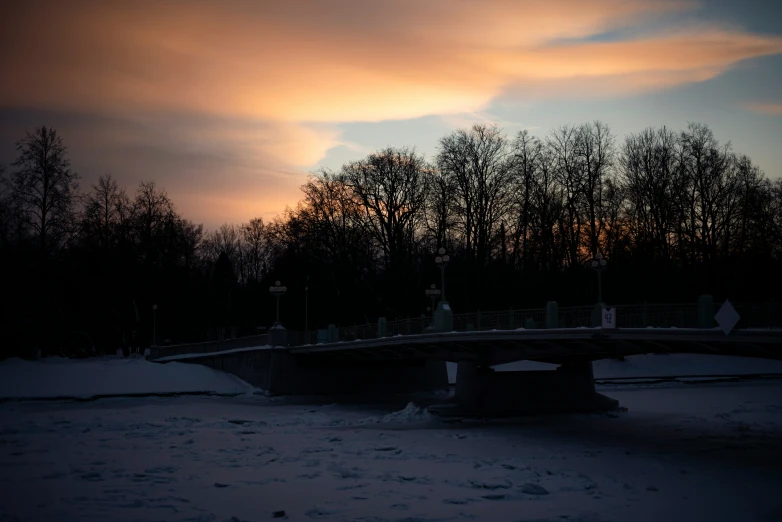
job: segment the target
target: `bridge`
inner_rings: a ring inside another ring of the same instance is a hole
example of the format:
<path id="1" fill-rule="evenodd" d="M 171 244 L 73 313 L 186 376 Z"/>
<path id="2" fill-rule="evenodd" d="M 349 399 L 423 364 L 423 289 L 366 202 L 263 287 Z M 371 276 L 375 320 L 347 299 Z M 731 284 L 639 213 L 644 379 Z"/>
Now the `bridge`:
<path id="1" fill-rule="evenodd" d="M 464 409 L 485 411 L 552 410 L 591 410 L 615 407 L 616 402 L 595 392 L 591 361 L 649 353 L 702 353 L 782 359 L 782 305 L 771 303 L 735 305 L 740 317 L 735 329 L 725 331 L 716 325 L 714 317 L 717 307 L 707 299 L 693 305 L 633 305 L 613 308 L 614 328 L 592 326 L 601 321 L 601 310 L 594 307 L 560 308 L 551 302 L 543 309 L 464 314 L 453 316 L 454 330 L 440 331 L 424 318 L 410 319 L 337 329 L 332 327 L 319 343 L 315 332 L 289 332 L 277 326 L 265 336 L 159 348 L 149 358 L 158 362 L 176 361 L 203 364 L 232 373 L 272 394 L 325 394 L 429 391 L 449 388 L 445 362 L 457 362 L 456 400 Z M 556 371 L 494 372 L 491 366 L 522 360 L 540 361 L 560 365 Z"/>

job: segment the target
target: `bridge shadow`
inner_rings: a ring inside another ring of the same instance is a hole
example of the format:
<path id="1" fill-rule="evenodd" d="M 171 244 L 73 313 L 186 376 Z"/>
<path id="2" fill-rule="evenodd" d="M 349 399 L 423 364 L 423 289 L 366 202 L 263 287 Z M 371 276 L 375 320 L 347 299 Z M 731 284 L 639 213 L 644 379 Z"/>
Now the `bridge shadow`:
<path id="1" fill-rule="evenodd" d="M 442 429 L 468 431 L 490 429 L 493 436 L 506 438 L 513 444 L 540 444 L 560 446 L 580 447 L 593 456 L 620 454 L 654 456 L 664 460 L 674 456 L 678 462 L 689 462 L 724 469 L 768 471 L 776 482 L 781 482 L 779 471 L 782 467 L 782 402 L 773 398 L 779 397 L 782 383 L 751 383 L 668 387 L 634 390 L 601 390 L 627 407 L 617 412 L 586 414 L 539 414 L 490 419 L 466 419 L 448 424 Z M 768 392 L 768 399 L 757 402 L 747 401 L 742 397 L 731 401 L 731 394 L 748 386 L 758 392 Z M 677 404 L 670 399 L 679 394 L 692 395 L 690 409 L 701 401 L 704 410 L 696 413 Z M 713 407 L 721 398 L 725 401 L 725 408 Z M 650 394 L 661 393 L 657 402 Z M 700 400 L 711 394 L 708 400 Z"/>

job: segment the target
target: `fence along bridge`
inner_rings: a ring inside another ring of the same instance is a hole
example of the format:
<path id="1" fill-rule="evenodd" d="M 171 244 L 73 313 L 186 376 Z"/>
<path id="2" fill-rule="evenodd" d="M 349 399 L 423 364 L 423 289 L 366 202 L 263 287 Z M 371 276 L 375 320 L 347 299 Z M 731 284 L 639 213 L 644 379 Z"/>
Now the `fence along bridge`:
<path id="1" fill-rule="evenodd" d="M 608 329 L 591 326 L 601 321 L 601 310 L 594 307 L 559 308 L 551 303 L 544 310 L 517 310 L 453 315 L 454 331 L 437 331 L 426 319 L 420 318 L 337 329 L 331 326 L 325 342 L 317 342 L 318 332 L 292 332 L 271 330 L 269 335 L 209 343 L 162 347 L 150 357 L 158 362 L 177 361 L 203 364 L 232 373 L 272 394 L 323 394 L 427 391 L 448 388 L 445 361 L 458 362 L 456 397 L 461 407 L 479 411 L 558 410 L 590 410 L 615 407 L 616 402 L 595 392 L 591 361 L 645 353 L 702 353 L 782 359 L 782 304 L 772 303 L 734 305 L 741 319 L 728 335 L 714 323 L 715 306 L 707 301 L 694 305 L 636 305 L 615 307 L 616 328 Z M 556 371 L 493 372 L 490 366 L 521 360 L 541 361 L 560 365 Z"/>

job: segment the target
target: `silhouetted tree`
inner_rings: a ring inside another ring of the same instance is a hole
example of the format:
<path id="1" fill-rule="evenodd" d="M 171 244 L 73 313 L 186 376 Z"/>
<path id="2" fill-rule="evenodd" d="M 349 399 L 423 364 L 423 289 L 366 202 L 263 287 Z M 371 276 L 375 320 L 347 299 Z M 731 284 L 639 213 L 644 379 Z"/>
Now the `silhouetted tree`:
<path id="1" fill-rule="evenodd" d="M 44 256 L 51 249 L 59 246 L 75 232 L 76 202 L 78 198 L 78 174 L 71 170 L 66 147 L 56 130 L 43 126 L 36 129 L 17 142 L 17 158 L 13 164 L 15 168 L 11 175 L 10 181 L 12 196 L 21 214 L 23 221 L 30 229 L 37 239 L 37 243 Z"/>

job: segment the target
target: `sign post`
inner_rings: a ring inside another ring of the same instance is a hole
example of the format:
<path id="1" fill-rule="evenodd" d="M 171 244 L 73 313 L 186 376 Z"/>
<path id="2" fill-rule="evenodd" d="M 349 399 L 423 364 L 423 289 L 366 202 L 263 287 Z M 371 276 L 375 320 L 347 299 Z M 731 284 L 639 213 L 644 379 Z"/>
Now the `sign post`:
<path id="1" fill-rule="evenodd" d="M 616 312 L 615 308 L 609 307 L 603 307 L 602 312 L 602 329 L 616 329 Z"/>

